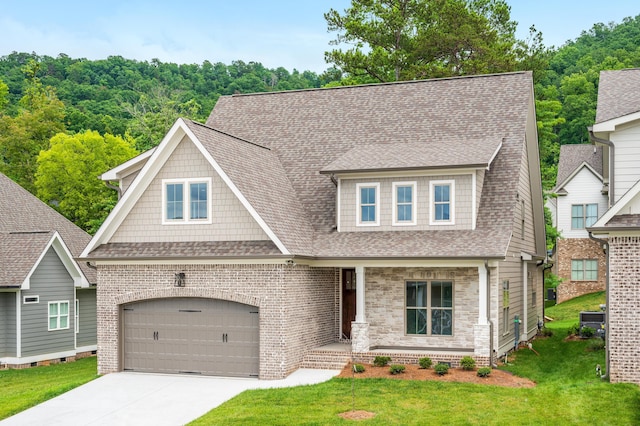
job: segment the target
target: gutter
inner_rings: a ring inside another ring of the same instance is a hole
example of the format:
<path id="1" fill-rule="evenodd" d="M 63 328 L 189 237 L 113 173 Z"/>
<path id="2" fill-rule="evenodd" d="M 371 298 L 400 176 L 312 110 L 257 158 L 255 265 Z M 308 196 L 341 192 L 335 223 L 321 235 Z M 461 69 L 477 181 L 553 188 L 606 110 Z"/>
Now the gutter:
<path id="1" fill-rule="evenodd" d="M 589 128 L 588 131 L 590 140 L 595 143 L 604 144 L 610 148 L 609 165 L 609 208 L 616 202 L 615 195 L 615 189 L 614 185 L 615 179 L 615 146 L 611 141 L 604 139 L 599 138 L 595 136 L 592 128 Z"/>
<path id="2" fill-rule="evenodd" d="M 606 367 L 605 373 L 600 378 L 605 379 L 609 378 L 610 360 L 610 347 L 609 343 L 610 335 L 610 329 L 609 324 L 610 318 L 609 312 L 610 302 L 609 298 L 610 293 L 609 289 L 610 279 L 610 253 L 608 241 L 603 239 L 598 238 L 593 235 L 591 230 L 588 230 L 588 235 L 590 239 L 597 242 L 602 245 L 606 255 L 606 263 L 607 267 L 606 274 L 606 309 L 605 336 Z"/>

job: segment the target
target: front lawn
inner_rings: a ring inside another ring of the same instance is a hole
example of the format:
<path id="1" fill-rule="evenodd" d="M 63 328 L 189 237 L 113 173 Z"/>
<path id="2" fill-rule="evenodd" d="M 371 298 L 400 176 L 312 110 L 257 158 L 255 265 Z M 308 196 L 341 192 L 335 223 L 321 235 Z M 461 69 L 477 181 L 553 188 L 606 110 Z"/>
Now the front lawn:
<path id="1" fill-rule="evenodd" d="M 351 423 L 338 415 L 349 410 L 361 410 L 376 413 L 375 417 L 357 423 L 376 425 L 398 424 L 407 425 L 414 424 L 519 425 L 561 424 L 640 425 L 640 387 L 629 384 L 611 384 L 601 379 L 594 368 L 599 364 L 604 368 L 605 355 L 603 350 L 592 352 L 587 350 L 588 340 L 567 340 L 567 328 L 579 319 L 577 312 L 597 308 L 603 294 L 576 299 L 569 305 L 562 304 L 550 313 L 559 317 L 559 322 L 548 324 L 553 333 L 552 337 L 536 339 L 531 348 L 523 348 L 508 357 L 508 364 L 500 368 L 534 380 L 538 385 L 534 388 L 518 388 L 430 381 L 407 381 L 391 379 L 334 379 L 322 384 L 292 388 L 247 391 L 194 421 L 191 425 L 240 424 L 296 425 L 301 424 L 321 425 Z"/>
<path id="2" fill-rule="evenodd" d="M 74 362 L 37 367 L 19 370 L 0 370 L 0 420 L 43 402 L 88 382 L 98 377 L 97 372 L 96 357 L 88 357 Z"/>

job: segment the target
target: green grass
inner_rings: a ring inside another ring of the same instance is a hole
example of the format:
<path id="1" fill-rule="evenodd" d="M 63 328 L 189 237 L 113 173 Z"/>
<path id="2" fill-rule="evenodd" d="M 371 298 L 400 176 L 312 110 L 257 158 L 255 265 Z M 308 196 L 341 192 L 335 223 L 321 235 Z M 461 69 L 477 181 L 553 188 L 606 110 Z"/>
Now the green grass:
<path id="1" fill-rule="evenodd" d="M 599 378 L 594 370 L 597 363 L 604 367 L 604 351 L 590 352 L 586 350 L 587 341 L 566 341 L 567 327 L 578 321 L 578 313 L 582 310 L 597 310 L 604 299 L 603 293 L 581 297 L 554 307 L 547 315 L 559 319 L 549 324 L 554 334 L 548 338 L 535 339 L 532 346 L 539 355 L 527 348 L 521 349 L 509 357 L 509 364 L 501 368 L 517 375 L 530 378 L 538 384 L 535 388 L 516 388 L 431 381 L 410 381 L 387 379 L 346 379 L 336 378 L 318 385 L 279 389 L 246 391 L 194 421 L 191 425 L 233 425 L 256 424 L 283 425 L 328 425 L 353 423 L 341 418 L 339 414 L 353 409 L 375 412 L 374 419 L 358 421 L 364 425 L 379 425 L 398 424 L 407 425 L 440 424 L 467 425 L 578 425 L 587 424 L 610 425 L 640 425 L 640 387 L 629 384 L 611 384 Z"/>
<path id="2" fill-rule="evenodd" d="M 584 295 L 564 302 L 545 309 L 545 316 L 553 318 L 553 321 L 547 322 L 546 326 L 550 328 L 568 328 L 573 325 L 579 323 L 579 311 L 600 311 L 600 304 L 606 303 L 606 296 L 604 291 Z"/>
<path id="3" fill-rule="evenodd" d="M 97 377 L 96 357 L 89 357 L 74 362 L 17 370 L 0 370 L 0 420 L 15 414 L 61 394 L 90 381 Z"/>

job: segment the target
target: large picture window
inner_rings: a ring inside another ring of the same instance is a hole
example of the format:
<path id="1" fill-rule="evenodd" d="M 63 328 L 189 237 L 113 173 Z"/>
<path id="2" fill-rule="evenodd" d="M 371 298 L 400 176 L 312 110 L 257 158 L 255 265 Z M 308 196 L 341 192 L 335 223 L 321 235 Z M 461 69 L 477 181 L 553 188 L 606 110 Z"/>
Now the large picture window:
<path id="1" fill-rule="evenodd" d="M 393 182 L 393 203 L 394 207 L 393 216 L 393 225 L 416 225 L 416 182 Z"/>
<path id="2" fill-rule="evenodd" d="M 598 264 L 597 260 L 583 259 L 577 260 L 572 260 L 572 264 L 571 279 L 574 281 L 596 281 L 598 278 Z"/>
<path id="3" fill-rule="evenodd" d="M 59 301 L 57 302 L 49 302 L 48 307 L 48 331 L 60 330 L 69 328 L 69 301 Z"/>
<path id="4" fill-rule="evenodd" d="M 211 178 L 203 178 L 201 179 L 172 179 L 163 181 L 163 204 L 164 208 L 163 219 L 164 224 L 208 223 L 211 223 Z"/>
<path id="5" fill-rule="evenodd" d="M 358 209 L 357 226 L 375 226 L 379 225 L 379 183 L 364 183 L 362 184 L 357 184 L 357 201 Z"/>
<path id="6" fill-rule="evenodd" d="M 598 215 L 598 208 L 597 204 L 581 204 L 577 205 L 572 205 L 571 215 L 572 213 L 571 225 L 572 229 L 583 229 L 591 226 L 597 221 Z"/>
<path id="7" fill-rule="evenodd" d="M 455 190 L 454 181 L 431 181 L 430 200 L 431 209 L 430 216 L 430 224 L 434 225 L 441 224 L 454 224 L 455 210 L 454 202 L 455 196 L 454 194 Z"/>
<path id="8" fill-rule="evenodd" d="M 450 281 L 406 281 L 406 333 L 412 335 L 453 335 L 453 283 Z"/>

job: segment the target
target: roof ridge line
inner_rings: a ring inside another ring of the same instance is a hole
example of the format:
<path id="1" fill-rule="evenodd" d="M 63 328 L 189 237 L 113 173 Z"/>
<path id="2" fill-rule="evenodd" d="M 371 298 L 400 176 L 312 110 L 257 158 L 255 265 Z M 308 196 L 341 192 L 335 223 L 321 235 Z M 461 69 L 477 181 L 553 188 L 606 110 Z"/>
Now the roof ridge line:
<path id="1" fill-rule="evenodd" d="M 205 128 L 216 132 L 230 137 L 242 142 L 244 142 L 255 146 L 261 148 L 271 151 L 271 148 L 258 144 L 258 143 L 247 140 L 234 135 L 223 131 L 212 127 L 205 124 L 194 121 L 193 120 L 189 120 L 190 122 L 194 124 Z"/>

